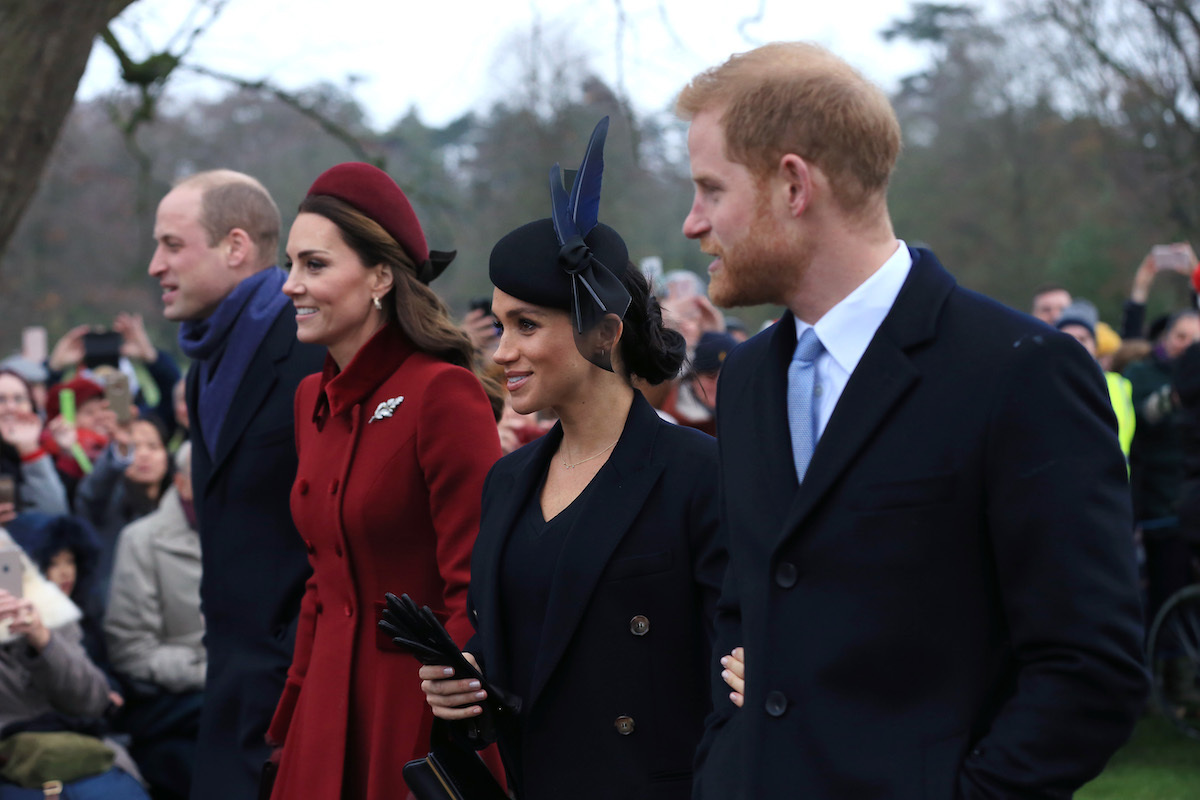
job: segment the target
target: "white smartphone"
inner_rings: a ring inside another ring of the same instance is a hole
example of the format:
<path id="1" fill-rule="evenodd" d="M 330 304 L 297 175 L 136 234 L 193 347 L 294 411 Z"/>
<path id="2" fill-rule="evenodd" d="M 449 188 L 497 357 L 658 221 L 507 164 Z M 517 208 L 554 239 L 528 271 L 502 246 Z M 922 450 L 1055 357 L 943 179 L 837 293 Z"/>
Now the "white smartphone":
<path id="1" fill-rule="evenodd" d="M 23 578 L 24 568 L 19 549 L 10 548 L 0 549 L 0 588 L 6 591 L 15 597 L 21 597 L 23 593 Z"/>

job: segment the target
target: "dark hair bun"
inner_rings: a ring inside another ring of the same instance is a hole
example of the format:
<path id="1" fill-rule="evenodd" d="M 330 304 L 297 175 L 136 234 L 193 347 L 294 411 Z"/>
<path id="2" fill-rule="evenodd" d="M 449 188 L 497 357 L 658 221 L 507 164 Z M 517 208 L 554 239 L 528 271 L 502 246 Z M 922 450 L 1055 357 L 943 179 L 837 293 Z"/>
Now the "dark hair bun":
<path id="1" fill-rule="evenodd" d="M 678 375 L 686 356 L 686 342 L 680 333 L 664 325 L 661 308 L 656 298 L 651 294 L 649 283 L 641 271 L 631 263 L 620 277 L 631 297 L 631 303 L 624 320 L 624 331 L 620 342 L 621 354 L 626 370 L 653 385 L 657 385 Z"/>

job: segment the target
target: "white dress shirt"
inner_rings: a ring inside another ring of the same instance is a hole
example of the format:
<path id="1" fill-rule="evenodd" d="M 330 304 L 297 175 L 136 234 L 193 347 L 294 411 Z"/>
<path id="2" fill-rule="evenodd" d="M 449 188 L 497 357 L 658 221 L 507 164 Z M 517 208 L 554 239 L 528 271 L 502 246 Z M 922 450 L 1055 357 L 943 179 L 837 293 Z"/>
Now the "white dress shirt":
<path id="1" fill-rule="evenodd" d="M 817 431 L 818 439 L 823 432 L 843 391 L 874 335 L 892 307 L 911 269 L 912 263 L 911 255 L 904 241 L 900 241 L 897 250 L 880 268 L 812 326 L 795 317 L 797 341 L 806 329 L 813 327 L 825 350 L 816 358 L 814 391 L 819 393 L 817 412 Z"/>

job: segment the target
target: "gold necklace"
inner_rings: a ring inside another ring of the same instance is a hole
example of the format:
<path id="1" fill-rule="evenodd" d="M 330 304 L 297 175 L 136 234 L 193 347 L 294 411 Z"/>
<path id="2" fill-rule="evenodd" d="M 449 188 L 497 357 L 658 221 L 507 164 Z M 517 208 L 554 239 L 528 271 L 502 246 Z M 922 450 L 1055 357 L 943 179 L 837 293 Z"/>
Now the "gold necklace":
<path id="1" fill-rule="evenodd" d="M 620 441 L 618 439 L 600 451 L 586 458 L 572 464 L 568 464 L 565 459 L 562 460 L 562 464 L 565 469 L 573 469 L 584 463 L 592 460 L 602 455 L 615 446 Z"/>

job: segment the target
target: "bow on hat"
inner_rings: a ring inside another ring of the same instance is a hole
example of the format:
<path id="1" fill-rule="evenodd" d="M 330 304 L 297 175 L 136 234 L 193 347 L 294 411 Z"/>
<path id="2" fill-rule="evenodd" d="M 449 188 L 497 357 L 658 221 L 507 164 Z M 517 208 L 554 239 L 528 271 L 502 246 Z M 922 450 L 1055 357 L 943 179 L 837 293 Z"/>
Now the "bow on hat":
<path id="1" fill-rule="evenodd" d="M 565 187 L 561 167 L 557 162 L 550 170 L 551 214 L 554 230 L 560 245 L 558 264 L 572 279 L 572 314 L 577 339 L 598 326 L 610 313 L 623 320 L 632 299 L 618 277 L 595 256 L 583 239 L 597 226 L 603 167 L 603 149 L 610 118 L 606 115 L 595 127 L 569 196 Z M 591 358 L 598 366 L 611 371 L 611 360 L 603 353 L 602 364 Z"/>

